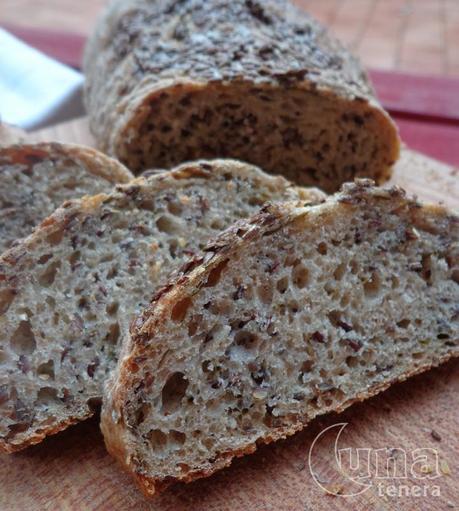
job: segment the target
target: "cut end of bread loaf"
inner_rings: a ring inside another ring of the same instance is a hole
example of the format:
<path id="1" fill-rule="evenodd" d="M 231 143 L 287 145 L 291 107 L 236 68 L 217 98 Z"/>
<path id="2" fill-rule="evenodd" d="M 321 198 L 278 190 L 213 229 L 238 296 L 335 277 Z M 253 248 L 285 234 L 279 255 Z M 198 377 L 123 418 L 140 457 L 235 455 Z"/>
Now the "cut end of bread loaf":
<path id="1" fill-rule="evenodd" d="M 154 167 L 169 168 L 183 161 L 205 158 L 226 157 L 236 158 L 259 166 L 268 172 L 281 174 L 299 185 L 316 186 L 328 192 L 335 192 L 342 183 L 357 177 L 370 177 L 380 184 L 390 179 L 393 165 L 399 157 L 399 145 L 397 129 L 384 111 L 377 105 L 359 97 L 344 98 L 334 93 L 321 91 L 305 80 L 287 85 L 258 84 L 240 81 L 234 84 L 216 83 L 204 84 L 184 81 L 166 88 L 156 90 L 142 101 L 134 111 L 128 109 L 129 121 L 114 142 L 115 154 L 135 172 Z"/>
<path id="2" fill-rule="evenodd" d="M 151 306 L 132 324 L 130 338 L 106 389 L 101 422 L 107 448 L 134 476 L 144 491 L 151 495 L 175 481 L 187 482 L 206 476 L 230 464 L 233 458 L 253 451 L 258 444 L 271 442 L 295 433 L 316 416 L 331 411 L 339 411 L 388 387 L 394 383 L 459 355 L 459 218 L 441 206 L 424 206 L 406 197 L 402 190 L 374 188 L 368 180 L 346 185 L 342 192 L 318 205 L 305 207 L 297 202 L 268 207 L 248 222 L 240 222 L 207 246 L 204 256 L 195 260 L 157 295 Z"/>
<path id="3" fill-rule="evenodd" d="M 135 172 L 154 167 L 169 168 L 181 162 L 202 158 L 231 157 L 252 163 L 269 172 L 280 173 L 299 185 L 316 186 L 333 193 L 344 182 L 360 176 L 371 177 L 380 184 L 387 179 L 399 154 L 399 140 L 396 126 L 377 101 L 367 76 L 359 62 L 318 23 L 288 1 L 202 0 L 173 1 L 111 0 L 87 46 L 85 59 L 86 89 L 85 97 L 92 132 L 101 148 L 115 155 Z"/>
<path id="4" fill-rule="evenodd" d="M 202 249 L 210 238 L 237 220 L 254 214 L 265 201 L 300 200 L 323 200 L 322 192 L 296 188 L 284 179 L 269 176 L 256 168 L 235 161 L 213 161 L 184 165 L 173 171 L 137 179 L 127 185 L 120 185 L 114 192 L 67 202 L 41 224 L 33 234 L 6 253 L 0 259 L 0 448 L 9 452 L 20 449 L 91 415 L 102 394 L 102 385 L 116 361 L 121 341 L 134 314 L 149 302 L 156 288 L 170 271 L 181 266 L 189 256 Z"/>
<path id="5" fill-rule="evenodd" d="M 35 226 L 54 211 L 59 206 L 67 200 L 110 190 L 115 183 L 126 183 L 134 177 L 122 164 L 93 149 L 75 145 L 54 143 L 17 144 L 0 148 L 0 254 L 17 240 L 30 234 Z"/>

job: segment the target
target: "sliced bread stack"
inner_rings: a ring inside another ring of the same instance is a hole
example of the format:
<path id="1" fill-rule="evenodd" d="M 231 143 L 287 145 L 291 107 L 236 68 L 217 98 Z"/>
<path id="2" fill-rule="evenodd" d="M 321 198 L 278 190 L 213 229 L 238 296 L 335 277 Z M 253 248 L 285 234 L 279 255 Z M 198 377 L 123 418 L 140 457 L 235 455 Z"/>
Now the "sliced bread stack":
<path id="1" fill-rule="evenodd" d="M 16 244 L 0 258 L 0 449 L 10 452 L 40 441 L 45 437 L 94 414 L 94 405 L 101 399 L 103 383 L 116 362 L 121 342 L 135 313 L 148 303 L 157 287 L 171 271 L 199 251 L 211 237 L 237 220 L 255 214 L 263 203 L 290 200 L 323 200 L 322 192 L 297 188 L 282 178 L 268 176 L 256 168 L 232 160 L 189 164 L 172 171 L 138 179 L 127 185 L 119 185 L 114 192 L 66 202 L 37 228 L 31 236 Z"/>
<path id="2" fill-rule="evenodd" d="M 426 206 L 407 198 L 400 189 L 380 189 L 365 181 L 346 185 L 342 192 L 315 206 L 299 203 L 268 206 L 250 220 L 237 223 L 215 240 L 157 295 L 148 309 L 133 323 L 117 368 L 111 376 L 103 406 L 102 427 L 108 449 L 130 471 L 148 496 L 178 481 L 187 482 L 207 476 L 231 463 L 232 458 L 253 452 L 259 444 L 272 442 L 299 431 L 318 414 L 341 410 L 398 382 L 459 355 L 459 217 L 441 206 Z"/>
<path id="3" fill-rule="evenodd" d="M 133 176 L 122 164 L 90 148 L 74 145 L 54 143 L 41 143 L 37 144 L 22 144 L 0 147 L 0 254 L 12 245 L 14 241 L 30 234 L 35 226 L 65 201 L 74 198 L 109 190 L 117 183 L 127 183 Z"/>

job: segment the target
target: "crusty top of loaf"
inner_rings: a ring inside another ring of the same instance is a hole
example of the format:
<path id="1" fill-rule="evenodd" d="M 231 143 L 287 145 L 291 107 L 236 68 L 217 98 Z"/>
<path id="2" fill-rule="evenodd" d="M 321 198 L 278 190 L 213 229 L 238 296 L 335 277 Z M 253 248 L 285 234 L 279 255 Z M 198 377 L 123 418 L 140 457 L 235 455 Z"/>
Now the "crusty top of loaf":
<path id="1" fill-rule="evenodd" d="M 0 149 L 0 172 L 9 166 L 18 166 L 31 168 L 36 165 L 45 162 L 49 162 L 60 166 L 63 171 L 73 165 L 78 165 L 85 168 L 89 173 L 104 179 L 111 183 L 128 183 L 133 177 L 129 170 L 122 164 L 118 161 L 92 148 L 76 144 L 66 144 L 55 142 L 43 142 L 41 143 L 28 143 L 20 144 L 16 143 Z"/>
<path id="2" fill-rule="evenodd" d="M 111 62 L 115 64 L 132 55 L 135 65 L 135 77 L 139 82 L 145 74 L 154 75 L 159 80 L 182 76 L 198 81 L 248 79 L 257 82 L 275 81 L 283 84 L 302 80 L 306 77 L 315 83 L 325 80 L 339 89 L 347 87 L 363 95 L 373 94 L 368 81 L 355 58 L 318 23 L 305 13 L 284 0 L 206 0 L 157 0 L 153 2 L 134 0 L 115 0 L 108 9 L 105 19 L 105 29 L 100 31 L 102 49 L 111 48 Z"/>

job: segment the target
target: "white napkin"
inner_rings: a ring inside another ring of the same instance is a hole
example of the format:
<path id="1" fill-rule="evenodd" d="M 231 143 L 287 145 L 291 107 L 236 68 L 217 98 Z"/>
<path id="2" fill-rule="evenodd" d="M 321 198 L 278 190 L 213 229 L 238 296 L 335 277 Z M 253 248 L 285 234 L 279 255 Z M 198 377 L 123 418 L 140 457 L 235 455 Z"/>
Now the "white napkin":
<path id="1" fill-rule="evenodd" d="M 76 71 L 50 58 L 19 40 L 4 30 L 0 28 L 0 119 L 11 124 L 16 125 L 28 130 L 39 128 L 83 115 L 82 92 L 83 76 Z"/>

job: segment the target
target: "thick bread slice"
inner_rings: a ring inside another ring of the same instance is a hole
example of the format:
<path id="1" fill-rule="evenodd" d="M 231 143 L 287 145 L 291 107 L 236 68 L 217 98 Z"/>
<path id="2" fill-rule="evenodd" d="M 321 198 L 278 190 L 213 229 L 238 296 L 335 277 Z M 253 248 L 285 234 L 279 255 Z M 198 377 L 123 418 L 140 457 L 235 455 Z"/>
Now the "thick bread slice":
<path id="1" fill-rule="evenodd" d="M 149 302 L 156 287 L 170 270 L 203 247 L 210 237 L 239 219 L 254 214 L 265 201 L 322 199 L 322 192 L 298 189 L 282 178 L 267 176 L 258 169 L 234 161 L 215 161 L 185 165 L 173 171 L 138 179 L 127 185 L 118 187 L 114 192 L 67 202 L 43 222 L 32 235 L 4 254 L 0 261 L 0 449 L 10 452 L 40 441 L 45 437 L 93 414 L 92 404 L 101 397 L 103 382 L 116 361 L 120 342 L 136 310 Z"/>
<path id="2" fill-rule="evenodd" d="M 200 158 L 230 157 L 253 163 L 269 172 L 280 173 L 298 184 L 318 186 L 327 191 L 334 191 L 355 176 L 371 177 L 381 183 L 388 178 L 399 153 L 398 130 L 375 98 L 374 92 L 360 63 L 319 24 L 303 12 L 284 0 L 154 0 L 114 0 L 108 6 L 88 44 L 85 57 L 86 101 L 92 131 L 100 147 L 117 157 L 136 173 L 146 168 L 168 168 L 182 162 Z"/>
<path id="3" fill-rule="evenodd" d="M 26 139 L 27 134 L 22 130 L 18 127 L 7 124 L 0 121 L 0 147 L 22 142 Z"/>
<path id="4" fill-rule="evenodd" d="M 441 206 L 424 206 L 407 198 L 401 189 L 379 189 L 364 181 L 344 186 L 343 191 L 320 205 L 305 207 L 286 204 L 268 207 L 248 222 L 239 222 L 220 236 L 171 283 L 158 294 L 148 309 L 134 322 L 118 366 L 108 383 L 102 411 L 102 428 L 108 450 L 132 473 L 146 494 L 153 494 L 176 481 L 188 481 L 207 476 L 231 463 L 232 458 L 255 451 L 257 445 L 286 437 L 303 428 L 315 416 L 330 411 L 340 411 L 355 402 L 376 394 L 391 384 L 459 355 L 459 218 Z"/>
<path id="5" fill-rule="evenodd" d="M 133 178 L 132 174 L 119 162 L 93 149 L 81 146 L 55 143 L 40 143 L 16 145 L 0 148 L 0 253 L 9 248 L 14 241 L 30 234 L 36 226 L 66 200 L 110 190 L 115 183 L 126 183 Z"/>

